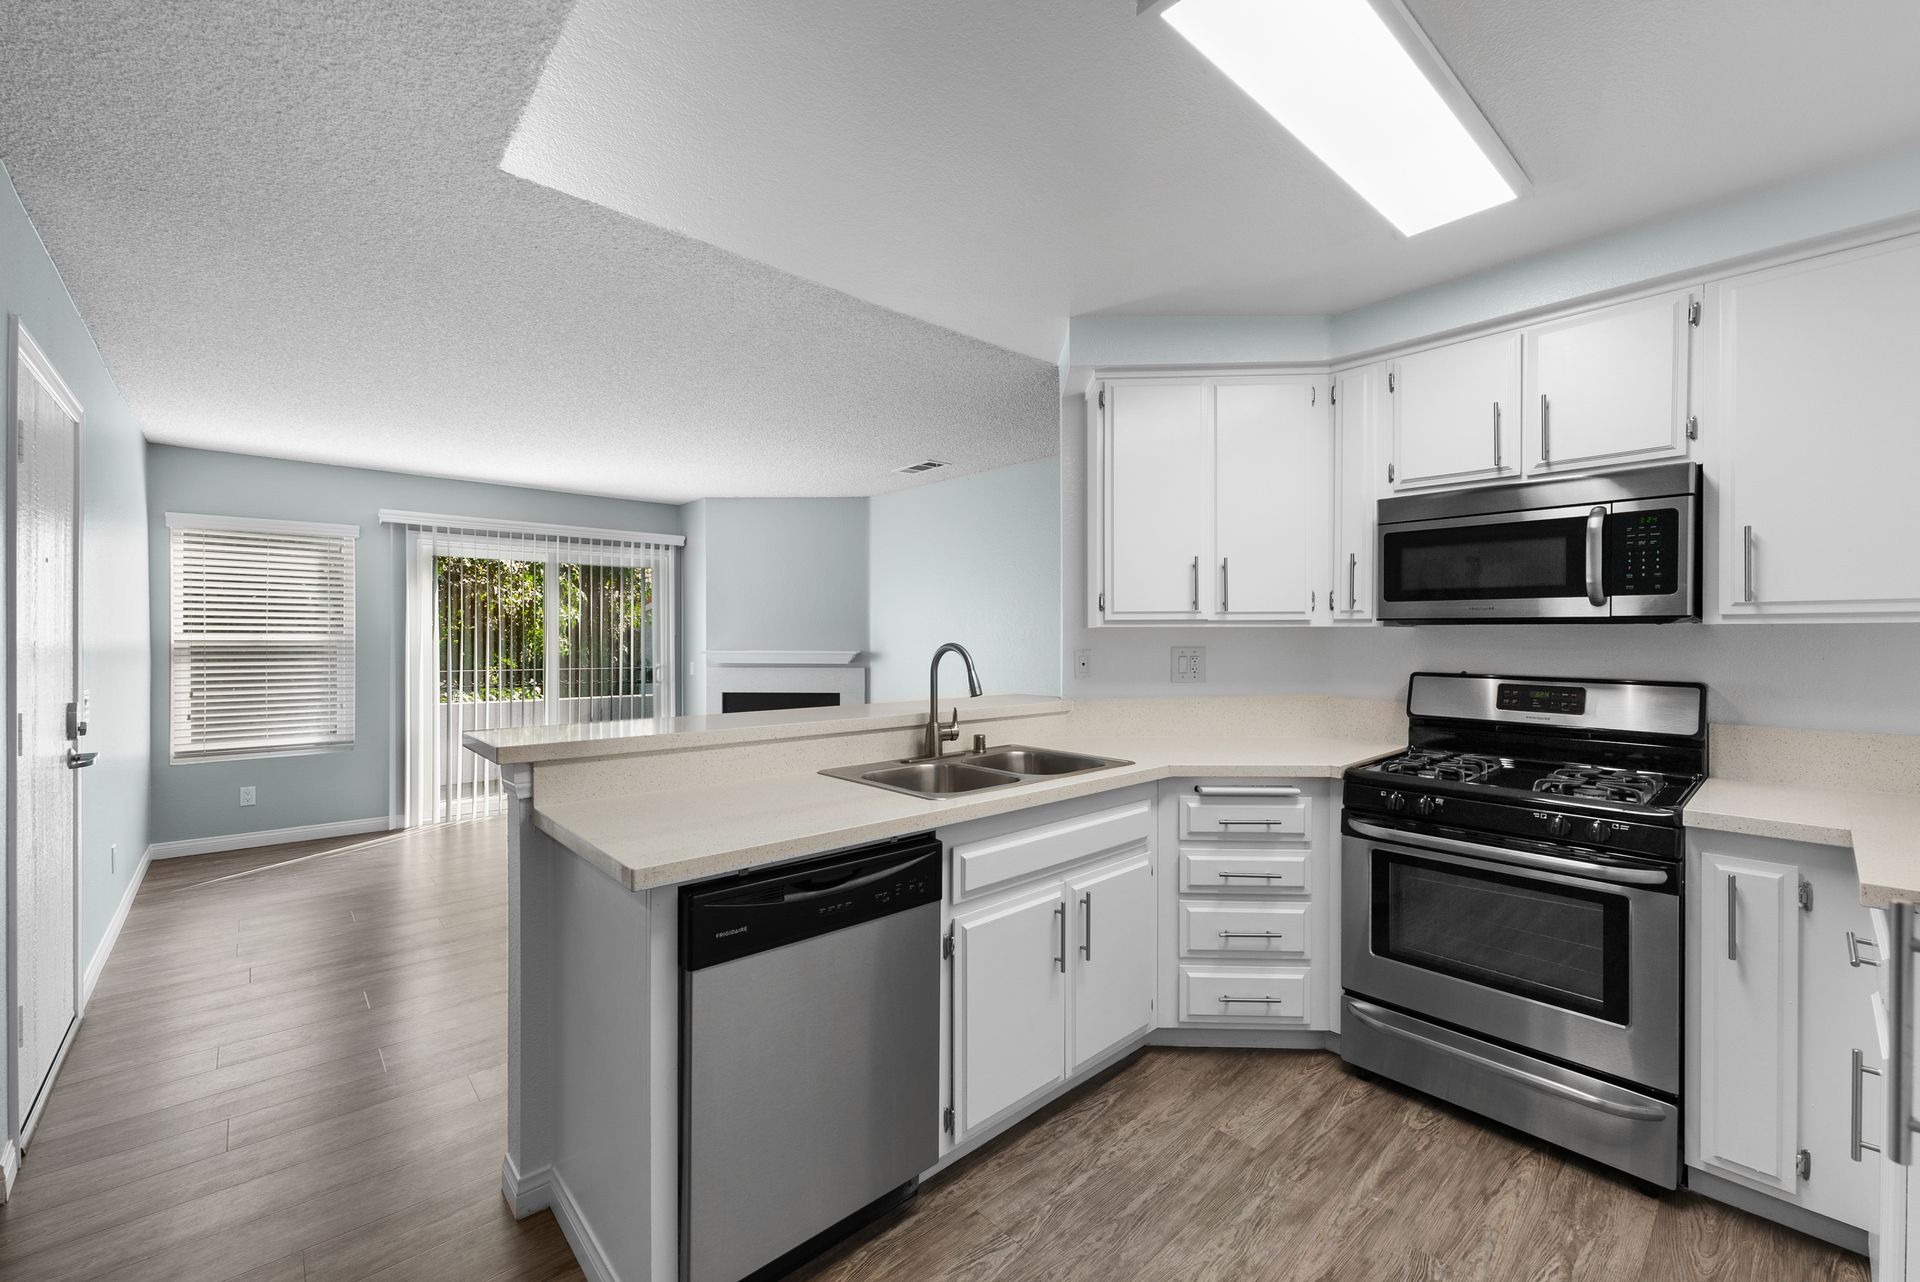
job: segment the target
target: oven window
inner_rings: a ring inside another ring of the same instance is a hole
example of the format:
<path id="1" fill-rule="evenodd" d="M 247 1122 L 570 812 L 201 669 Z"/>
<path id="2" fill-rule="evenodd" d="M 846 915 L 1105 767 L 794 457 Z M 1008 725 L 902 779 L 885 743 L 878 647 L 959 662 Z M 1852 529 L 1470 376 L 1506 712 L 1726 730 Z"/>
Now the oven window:
<path id="1" fill-rule="evenodd" d="M 1444 527 L 1387 533 L 1384 539 L 1383 591 L 1389 601 L 1498 600 L 1585 596 L 1585 517 Z"/>
<path id="2" fill-rule="evenodd" d="M 1628 903 L 1624 896 L 1478 870 L 1377 850 L 1372 854 L 1373 948 L 1375 954 L 1622 1024 L 1627 1022 L 1628 954 Z"/>

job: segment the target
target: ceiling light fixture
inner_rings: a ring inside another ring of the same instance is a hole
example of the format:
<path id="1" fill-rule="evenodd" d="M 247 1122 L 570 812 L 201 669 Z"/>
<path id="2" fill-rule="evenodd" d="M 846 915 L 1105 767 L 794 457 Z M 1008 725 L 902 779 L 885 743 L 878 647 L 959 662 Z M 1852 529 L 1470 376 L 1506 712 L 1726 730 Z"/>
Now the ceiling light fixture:
<path id="1" fill-rule="evenodd" d="M 1139 13 L 1158 15 L 1408 237 L 1516 198 L 1525 185 L 1525 176 L 1399 0 L 1150 0 L 1140 0 Z"/>

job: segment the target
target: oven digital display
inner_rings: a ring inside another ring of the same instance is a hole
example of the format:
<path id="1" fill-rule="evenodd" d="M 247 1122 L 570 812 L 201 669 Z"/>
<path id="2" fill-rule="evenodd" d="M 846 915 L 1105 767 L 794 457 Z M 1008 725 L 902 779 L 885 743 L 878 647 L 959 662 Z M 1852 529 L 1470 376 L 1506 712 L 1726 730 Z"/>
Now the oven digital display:
<path id="1" fill-rule="evenodd" d="M 1553 686 L 1500 683 L 1497 692 L 1497 706 L 1499 710 L 1578 716 L 1585 714 L 1586 688 L 1579 686 Z"/>

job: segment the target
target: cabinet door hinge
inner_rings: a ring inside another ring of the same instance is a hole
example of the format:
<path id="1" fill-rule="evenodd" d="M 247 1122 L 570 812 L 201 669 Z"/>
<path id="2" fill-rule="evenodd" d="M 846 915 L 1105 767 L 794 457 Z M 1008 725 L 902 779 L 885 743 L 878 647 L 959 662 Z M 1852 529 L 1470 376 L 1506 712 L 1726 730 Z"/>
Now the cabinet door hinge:
<path id="1" fill-rule="evenodd" d="M 955 956 L 955 937 L 954 928 L 950 925 L 947 931 L 942 938 L 941 955 L 943 959 L 950 960 Z"/>
<path id="2" fill-rule="evenodd" d="M 1687 315 L 1688 325 L 1696 327 L 1700 324 L 1702 309 L 1701 300 L 1695 299 L 1690 301 Z"/>
<path id="3" fill-rule="evenodd" d="M 1689 415 L 1686 421 L 1685 431 L 1687 440 L 1698 440 L 1698 421 L 1697 416 Z"/>
<path id="4" fill-rule="evenodd" d="M 1104 614 L 1105 608 L 1105 595 L 1103 591 L 1098 597 L 1098 608 L 1100 612 Z"/>
<path id="5" fill-rule="evenodd" d="M 1797 894 L 1799 908 L 1803 911 L 1811 911 L 1813 906 L 1813 889 L 1810 882 L 1803 878 L 1799 880 Z"/>
<path id="6" fill-rule="evenodd" d="M 1337 383 L 1330 383 L 1330 406 L 1337 405 Z"/>
<path id="7" fill-rule="evenodd" d="M 1396 380 L 1395 373 L 1390 371 L 1388 377 L 1388 389 L 1390 394 L 1394 393 L 1396 389 Z"/>
<path id="8" fill-rule="evenodd" d="M 956 1116 L 954 1106 L 948 1105 L 942 1111 L 942 1129 L 949 1134 L 954 1134 Z"/>
<path id="9" fill-rule="evenodd" d="M 1106 407 L 1106 390 L 1103 386 L 1098 393 L 1098 408 L 1104 410 Z"/>
<path id="10" fill-rule="evenodd" d="M 1317 385 L 1310 385 L 1310 406 L 1317 405 Z"/>
<path id="11" fill-rule="evenodd" d="M 1387 478 L 1390 484 L 1395 481 L 1395 467 L 1393 463 L 1389 463 L 1387 470 Z"/>
<path id="12" fill-rule="evenodd" d="M 1800 1149 L 1797 1154 L 1795 1165 L 1799 1180 L 1809 1180 L 1811 1173 L 1811 1155 L 1808 1149 Z"/>

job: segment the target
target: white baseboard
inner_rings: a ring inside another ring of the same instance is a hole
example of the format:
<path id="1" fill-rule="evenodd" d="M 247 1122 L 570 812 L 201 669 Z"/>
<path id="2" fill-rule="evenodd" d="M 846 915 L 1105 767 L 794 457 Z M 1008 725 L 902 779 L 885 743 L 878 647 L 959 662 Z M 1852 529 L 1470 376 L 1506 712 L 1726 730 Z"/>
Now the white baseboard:
<path id="1" fill-rule="evenodd" d="M 388 831 L 404 827 L 404 816 L 389 815 L 211 837 L 155 843 L 146 852 L 152 859 L 164 859 Z"/>
<path id="2" fill-rule="evenodd" d="M 14 1142 L 9 1139 L 0 1148 L 0 1202 L 8 1201 L 18 1170 L 18 1151 Z"/>
<path id="3" fill-rule="evenodd" d="M 122 897 L 85 971 L 80 1011 L 84 1012 L 151 863 L 153 852 L 150 846 L 143 854 L 123 893 Z"/>
<path id="4" fill-rule="evenodd" d="M 515 1219 L 522 1219 L 552 1205 L 552 1167 L 547 1165 L 527 1175 L 519 1172 L 510 1154 L 502 1160 L 502 1195 Z"/>
<path id="5" fill-rule="evenodd" d="M 612 1268 L 604 1250 L 582 1214 L 562 1176 L 555 1170 L 549 1178 L 552 1192 L 552 1209 L 581 1269 L 590 1282 L 620 1282 L 618 1273 Z"/>

